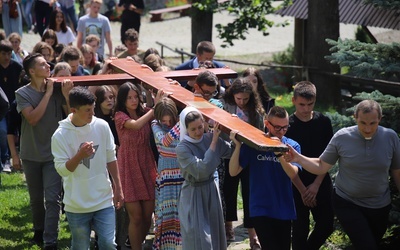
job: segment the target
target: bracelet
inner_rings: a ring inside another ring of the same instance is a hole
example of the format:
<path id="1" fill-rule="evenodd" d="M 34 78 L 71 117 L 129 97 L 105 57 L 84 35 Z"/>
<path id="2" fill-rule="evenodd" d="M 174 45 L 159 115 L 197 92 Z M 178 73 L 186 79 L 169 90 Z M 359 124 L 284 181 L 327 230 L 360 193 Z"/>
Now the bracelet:
<path id="1" fill-rule="evenodd" d="M 281 153 L 275 155 L 276 158 L 279 158 L 284 155 Z"/>

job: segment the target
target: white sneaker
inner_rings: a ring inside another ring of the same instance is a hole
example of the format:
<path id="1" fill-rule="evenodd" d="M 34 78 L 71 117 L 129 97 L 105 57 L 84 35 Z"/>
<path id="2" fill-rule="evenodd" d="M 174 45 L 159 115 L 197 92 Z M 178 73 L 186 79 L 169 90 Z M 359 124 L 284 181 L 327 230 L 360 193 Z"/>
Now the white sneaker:
<path id="1" fill-rule="evenodd" d="M 5 160 L 7 161 L 3 164 L 3 172 L 11 173 L 11 165 L 9 160 Z"/>

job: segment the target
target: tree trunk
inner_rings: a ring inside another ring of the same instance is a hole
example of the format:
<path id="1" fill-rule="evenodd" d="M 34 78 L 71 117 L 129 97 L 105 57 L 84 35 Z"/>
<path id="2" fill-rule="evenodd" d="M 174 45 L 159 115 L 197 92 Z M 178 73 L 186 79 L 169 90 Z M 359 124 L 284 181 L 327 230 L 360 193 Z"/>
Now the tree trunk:
<path id="1" fill-rule="evenodd" d="M 296 66 L 300 66 L 304 65 L 304 51 L 305 31 L 304 33 L 306 20 L 295 18 L 294 43 L 294 63 Z M 302 69 L 294 69 L 294 78 L 295 82 L 300 82 L 300 81 L 304 80 L 304 70 Z"/>
<path id="2" fill-rule="evenodd" d="M 339 66 L 332 64 L 327 60 L 324 57 L 331 54 L 329 50 L 330 48 L 325 39 L 329 38 L 335 40 L 337 40 L 339 36 L 339 0 L 308 0 L 308 18 L 306 24 L 306 28 L 305 32 L 306 36 L 305 47 L 305 63 L 309 68 L 309 79 L 317 86 L 317 101 L 324 104 L 331 105 L 338 108 L 340 103 L 340 82 L 338 78 L 326 73 L 339 72 Z"/>
<path id="3" fill-rule="evenodd" d="M 191 52 L 195 54 L 196 52 L 196 48 L 198 43 L 202 41 L 208 41 L 212 42 L 213 15 L 213 11 L 202 11 L 192 6 L 191 11 L 191 35 L 192 39 Z M 192 3 L 199 2 L 202 0 L 193 0 Z"/>

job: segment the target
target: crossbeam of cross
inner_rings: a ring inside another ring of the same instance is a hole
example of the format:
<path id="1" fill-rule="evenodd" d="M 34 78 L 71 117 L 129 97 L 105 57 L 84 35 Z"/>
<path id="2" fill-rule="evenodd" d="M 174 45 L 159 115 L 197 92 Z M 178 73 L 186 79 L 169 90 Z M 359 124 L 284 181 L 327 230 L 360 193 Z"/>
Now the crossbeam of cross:
<path id="1" fill-rule="evenodd" d="M 104 85 L 119 85 L 127 81 L 130 81 L 142 84 L 146 89 L 158 90 L 162 89 L 166 92 L 171 93 L 170 97 L 180 109 L 190 106 L 197 108 L 207 120 L 212 120 L 218 122 L 222 132 L 229 134 L 231 130 L 236 130 L 240 132 L 236 135 L 238 140 L 256 149 L 264 151 L 286 151 L 289 149 L 280 142 L 266 137 L 264 132 L 256 128 L 225 111 L 215 106 L 206 100 L 195 95 L 181 86 L 173 84 L 168 80 L 169 78 L 178 81 L 195 79 L 198 74 L 205 69 L 177 71 L 161 72 L 154 72 L 148 68 L 128 59 L 116 59 L 109 64 L 117 74 L 89 76 L 75 77 L 58 77 L 56 82 L 60 82 L 64 79 L 68 78 L 74 81 L 75 85 L 91 86 Z M 237 78 L 237 72 L 226 68 L 218 68 L 216 69 L 206 69 L 215 73 L 219 79 Z"/>

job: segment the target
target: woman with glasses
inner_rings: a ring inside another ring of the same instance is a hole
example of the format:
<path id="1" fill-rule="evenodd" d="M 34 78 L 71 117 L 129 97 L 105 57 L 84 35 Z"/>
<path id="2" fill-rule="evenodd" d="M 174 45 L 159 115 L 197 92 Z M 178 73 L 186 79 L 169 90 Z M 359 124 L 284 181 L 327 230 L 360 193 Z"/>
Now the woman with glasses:
<path id="1" fill-rule="evenodd" d="M 249 169 L 245 168 L 238 176 L 232 177 L 229 175 L 229 171 L 225 171 L 225 176 L 223 184 L 223 191 L 226 211 L 225 226 L 227 240 L 232 241 L 236 239 L 233 230 L 232 221 L 237 221 L 237 199 L 239 180 L 241 181 L 244 215 L 244 227 L 248 229 L 248 233 L 250 242 L 250 249 L 259 249 L 261 248 L 252 222 L 249 216 Z M 232 84 L 225 94 L 223 98 L 225 102 L 224 109 L 228 112 L 236 116 L 240 119 L 262 130 L 264 130 L 263 118 L 265 114 L 258 96 L 253 87 L 249 78 L 237 78 Z M 229 168 L 229 160 L 226 160 L 225 167 Z"/>

